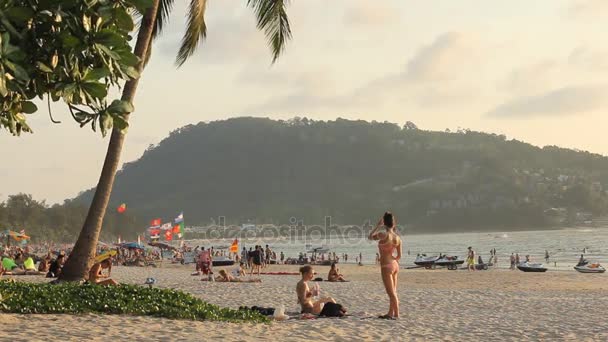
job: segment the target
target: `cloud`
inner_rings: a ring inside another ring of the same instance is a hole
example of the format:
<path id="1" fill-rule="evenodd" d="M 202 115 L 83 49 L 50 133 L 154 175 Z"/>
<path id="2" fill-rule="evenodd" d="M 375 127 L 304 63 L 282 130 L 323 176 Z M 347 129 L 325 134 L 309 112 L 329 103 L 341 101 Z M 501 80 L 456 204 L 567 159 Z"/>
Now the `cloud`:
<path id="1" fill-rule="evenodd" d="M 517 68 L 511 71 L 505 79 L 498 84 L 498 88 L 515 94 L 526 94 L 537 93 L 552 87 L 553 84 L 556 80 L 561 69 L 556 61 L 552 60 L 543 60 L 533 64 Z"/>
<path id="2" fill-rule="evenodd" d="M 570 54 L 568 58 L 568 63 L 573 66 L 588 70 L 594 71 L 603 70 L 608 70 L 608 54 L 604 51 L 600 51 L 592 49 L 585 45 L 580 45 L 573 50 Z"/>
<path id="3" fill-rule="evenodd" d="M 386 1 L 377 1 L 360 0 L 356 1 L 351 1 L 345 10 L 343 20 L 344 24 L 348 26 L 354 26 L 367 28 L 372 27 L 382 27 L 399 22 L 399 14 L 397 9 L 391 6 Z"/>
<path id="4" fill-rule="evenodd" d="M 431 43 L 422 47 L 408 60 L 400 71 L 372 79 L 360 86 L 340 94 L 332 87 L 333 83 L 330 74 L 327 70 L 319 70 L 315 73 L 305 73 L 297 77 L 286 75 L 278 76 L 277 82 L 283 82 L 283 89 L 287 84 L 292 91 L 288 95 L 276 96 L 261 104 L 248 108 L 247 112 L 261 113 L 284 112 L 297 112 L 334 109 L 340 111 L 350 108 L 360 109 L 367 107 L 377 108 L 392 103 L 411 103 L 421 106 L 442 106 L 471 101 L 470 96 L 475 92 L 466 85 L 454 85 L 452 81 L 458 80 L 465 72 L 467 65 L 471 65 L 473 59 L 470 47 L 473 40 L 468 34 L 456 32 L 449 32 L 439 36 Z M 252 81 L 263 79 L 265 84 L 269 78 L 262 76 L 252 76 L 253 71 L 248 70 L 240 79 Z"/>
<path id="5" fill-rule="evenodd" d="M 571 17 L 581 19 L 596 16 L 604 16 L 608 15 L 608 1 L 604 0 L 576 0 L 568 7 L 567 12 Z"/>
<path id="6" fill-rule="evenodd" d="M 528 118 L 542 116 L 564 116 L 592 112 L 596 110 L 601 109 L 603 105 L 607 104 L 605 85 L 587 85 L 579 86 L 565 87 L 550 91 L 540 95 L 523 97 L 513 99 L 502 104 L 487 113 L 485 116 L 503 118 Z"/>
<path id="7" fill-rule="evenodd" d="M 216 64 L 223 64 L 237 62 L 242 62 L 245 56 L 249 59 L 263 56 L 269 59 L 270 54 L 263 34 L 256 29 L 255 17 L 251 10 L 239 2 L 233 1 L 220 1 L 211 3 L 206 12 L 207 36 L 204 42 L 200 44 L 196 53 L 190 58 L 190 62 L 196 62 Z M 187 11 L 184 4 L 178 2 L 172 13 L 170 24 L 163 34 L 162 38 L 155 45 L 153 51 L 160 54 L 166 58 L 174 59 L 178 51 L 186 27 L 186 23 L 183 17 Z"/>
<path id="8" fill-rule="evenodd" d="M 456 32 L 449 32 L 443 34 L 438 37 L 430 44 L 421 48 L 412 58 L 407 64 L 406 71 L 402 78 L 412 81 L 438 81 L 453 78 L 458 72 L 461 66 L 471 57 L 467 50 L 469 44 L 467 34 Z"/>

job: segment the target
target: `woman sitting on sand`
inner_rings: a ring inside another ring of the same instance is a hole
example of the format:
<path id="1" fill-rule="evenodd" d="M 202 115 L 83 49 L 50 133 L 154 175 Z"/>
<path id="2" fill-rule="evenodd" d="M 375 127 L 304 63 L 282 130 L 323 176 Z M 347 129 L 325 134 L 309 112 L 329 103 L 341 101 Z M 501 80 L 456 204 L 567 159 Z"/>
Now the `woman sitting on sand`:
<path id="1" fill-rule="evenodd" d="M 89 281 L 95 284 L 102 285 L 118 285 L 118 282 L 112 279 L 109 279 L 109 275 L 103 275 L 102 270 L 107 269 L 111 270 L 111 259 L 106 259 L 102 261 L 94 264 L 91 268 L 89 274 Z M 105 280 L 101 280 L 105 278 Z"/>
<path id="2" fill-rule="evenodd" d="M 49 270 L 51 261 L 51 257 L 50 254 L 46 256 L 45 257 L 45 258 L 40 261 L 38 267 L 38 271 L 43 273 L 47 273 Z"/>
<path id="3" fill-rule="evenodd" d="M 399 262 L 402 252 L 402 243 L 401 239 L 397 234 L 395 230 L 396 225 L 393 214 L 389 212 L 385 212 L 383 216 L 378 222 L 376 226 L 369 234 L 369 240 L 379 240 L 378 246 L 380 255 L 381 273 L 383 282 L 390 301 L 388 314 L 379 317 L 386 319 L 394 319 L 399 317 L 399 302 L 397 294 L 397 287 L 399 266 Z M 386 232 L 378 232 L 378 229 L 384 225 Z M 393 255 L 396 250 L 396 256 Z"/>
<path id="4" fill-rule="evenodd" d="M 296 290 L 298 298 L 298 302 L 301 306 L 301 313 L 309 313 L 317 315 L 322 311 L 324 304 L 329 302 L 336 303 L 334 299 L 330 297 L 325 297 L 313 302 L 312 298 L 319 295 L 319 293 L 313 293 L 308 286 L 308 282 L 314 278 L 315 272 L 311 266 L 307 265 L 300 268 L 300 271 L 302 278 L 297 284 Z"/>
<path id="5" fill-rule="evenodd" d="M 328 277 L 328 281 L 333 282 L 344 282 L 346 281 L 343 276 L 344 275 L 340 274 L 335 262 L 334 261 L 331 265 L 330 272 L 329 270 Z"/>

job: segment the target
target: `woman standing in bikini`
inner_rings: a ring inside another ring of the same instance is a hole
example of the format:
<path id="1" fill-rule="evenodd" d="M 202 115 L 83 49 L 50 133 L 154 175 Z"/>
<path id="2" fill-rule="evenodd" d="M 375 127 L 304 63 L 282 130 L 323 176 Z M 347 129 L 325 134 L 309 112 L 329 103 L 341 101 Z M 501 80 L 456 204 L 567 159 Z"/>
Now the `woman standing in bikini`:
<path id="1" fill-rule="evenodd" d="M 399 302 L 397 294 L 397 285 L 398 279 L 399 263 L 402 253 L 402 243 L 401 239 L 397 234 L 395 229 L 396 225 L 393 214 L 389 212 L 385 212 L 383 216 L 378 222 L 375 228 L 369 233 L 369 240 L 379 240 L 378 245 L 380 256 L 381 273 L 383 282 L 390 301 L 388 314 L 379 317 L 389 319 L 394 319 L 399 317 Z M 384 225 L 386 232 L 381 232 L 377 231 Z M 396 256 L 394 255 L 396 250 Z"/>

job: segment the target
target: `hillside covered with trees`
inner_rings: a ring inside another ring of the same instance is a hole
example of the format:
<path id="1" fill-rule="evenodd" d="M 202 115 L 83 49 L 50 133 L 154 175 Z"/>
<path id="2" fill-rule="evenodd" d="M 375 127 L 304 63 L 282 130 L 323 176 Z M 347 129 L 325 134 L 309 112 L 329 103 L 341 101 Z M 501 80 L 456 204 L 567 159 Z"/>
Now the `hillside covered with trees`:
<path id="1" fill-rule="evenodd" d="M 50 241 L 74 243 L 81 229 L 87 213 L 87 208 L 84 204 L 68 200 L 61 205 L 57 204 L 52 206 L 47 205 L 44 201 L 34 200 L 31 195 L 25 194 L 10 195 L 7 200 L 0 203 L 0 230 L 10 229 L 18 232 L 22 230 L 36 242 Z M 134 238 L 138 232 L 142 231 L 142 227 L 146 223 L 138 222 L 135 215 L 129 212 L 119 213 L 114 211 L 106 214 L 101 237 L 101 241 L 111 241 L 121 234 L 123 238 Z"/>
<path id="2" fill-rule="evenodd" d="M 375 220 L 385 210 L 393 210 L 403 224 L 418 232 L 535 228 L 571 224 L 606 214 L 608 210 L 608 158 L 595 154 L 548 146 L 541 148 L 499 135 L 462 130 L 455 132 L 420 131 L 411 121 L 402 127 L 391 123 L 339 120 L 325 122 L 296 118 L 286 121 L 244 117 L 181 127 L 155 146 L 150 146 L 139 160 L 126 164 L 117 176 L 110 207 L 125 203 L 139 214 L 144 223 L 155 217 L 170 219 L 183 210 L 187 225 L 207 225 L 223 215 L 229 225 L 247 222 L 288 224 L 293 216 L 307 224 L 321 224 L 328 215 L 336 224 L 360 224 L 369 219 Z M 88 204 L 92 197 L 91 189 L 70 202 Z"/>

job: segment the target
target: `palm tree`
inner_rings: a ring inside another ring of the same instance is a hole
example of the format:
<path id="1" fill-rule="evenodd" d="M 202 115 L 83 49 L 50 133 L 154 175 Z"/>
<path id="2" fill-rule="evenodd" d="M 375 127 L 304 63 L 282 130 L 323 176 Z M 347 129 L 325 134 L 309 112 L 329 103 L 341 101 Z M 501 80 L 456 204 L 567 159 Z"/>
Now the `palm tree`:
<path id="1" fill-rule="evenodd" d="M 125 138 L 125 132 L 115 127 L 111 135 L 102 170 L 93 199 L 83 226 L 72 252 L 60 276 L 60 281 L 79 281 L 88 277 L 88 271 L 92 265 L 103 220 L 109 201 Z M 283 51 L 287 42 L 291 37 L 291 32 L 286 10 L 287 0 L 247 0 L 247 6 L 253 9 L 257 18 L 257 28 L 264 31 L 272 51 L 274 63 Z M 159 36 L 166 25 L 175 0 L 153 0 L 153 4 L 143 15 L 140 25 L 134 52 L 141 60 L 137 69 L 142 72 L 151 53 L 151 46 L 154 39 Z M 206 37 L 205 15 L 207 0 L 190 0 L 187 25 L 175 63 L 180 66 L 193 54 L 199 45 Z M 122 92 L 122 100 L 133 103 L 139 79 L 127 81 Z M 128 122 L 128 114 L 124 119 Z"/>

